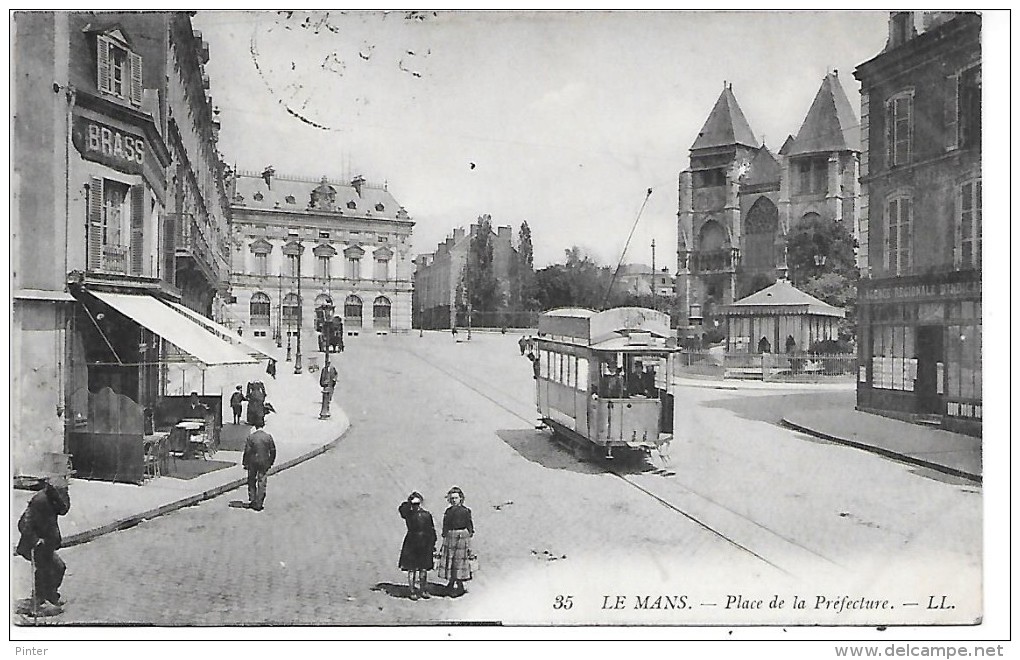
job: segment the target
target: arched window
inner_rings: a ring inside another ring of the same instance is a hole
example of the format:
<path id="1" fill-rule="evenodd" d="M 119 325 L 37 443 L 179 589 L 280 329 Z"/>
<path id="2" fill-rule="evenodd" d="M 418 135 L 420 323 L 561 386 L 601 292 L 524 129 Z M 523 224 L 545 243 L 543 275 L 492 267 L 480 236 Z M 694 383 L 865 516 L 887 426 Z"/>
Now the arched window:
<path id="1" fill-rule="evenodd" d="M 389 329 L 391 317 L 391 305 L 390 300 L 383 296 L 379 296 L 374 300 L 373 307 L 373 327 L 376 329 Z"/>
<path id="2" fill-rule="evenodd" d="M 344 308 L 344 326 L 349 329 L 362 327 L 362 301 L 358 296 L 350 295 L 345 299 Z"/>
<path id="3" fill-rule="evenodd" d="M 748 213 L 744 226 L 744 247 L 741 253 L 744 267 L 750 269 L 770 269 L 775 267 L 775 242 L 778 225 L 778 211 L 774 203 L 766 197 L 760 197 L 753 205 Z"/>
<path id="4" fill-rule="evenodd" d="M 283 298 L 282 307 L 282 321 L 289 326 L 297 326 L 301 314 L 301 308 L 300 299 L 296 293 L 289 293 Z"/>
<path id="5" fill-rule="evenodd" d="M 269 327 L 271 323 L 271 302 L 269 296 L 262 292 L 257 292 L 252 295 L 250 302 L 250 325 L 253 327 Z"/>
<path id="6" fill-rule="evenodd" d="M 699 234 L 699 249 L 703 252 L 718 250 L 728 247 L 728 239 L 725 231 L 719 223 L 714 220 L 708 220 L 701 228 Z"/>

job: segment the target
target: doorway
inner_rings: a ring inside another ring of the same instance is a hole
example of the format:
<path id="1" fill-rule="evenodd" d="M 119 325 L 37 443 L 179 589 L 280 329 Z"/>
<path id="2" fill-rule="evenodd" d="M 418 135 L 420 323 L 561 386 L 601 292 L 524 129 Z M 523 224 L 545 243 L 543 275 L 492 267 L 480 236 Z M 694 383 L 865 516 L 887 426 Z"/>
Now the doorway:
<path id="1" fill-rule="evenodd" d="M 944 328 L 940 326 L 918 326 L 916 342 L 917 358 L 917 376 L 915 386 L 917 406 L 916 412 L 923 414 L 942 414 L 942 393 L 945 387 L 944 378 Z"/>

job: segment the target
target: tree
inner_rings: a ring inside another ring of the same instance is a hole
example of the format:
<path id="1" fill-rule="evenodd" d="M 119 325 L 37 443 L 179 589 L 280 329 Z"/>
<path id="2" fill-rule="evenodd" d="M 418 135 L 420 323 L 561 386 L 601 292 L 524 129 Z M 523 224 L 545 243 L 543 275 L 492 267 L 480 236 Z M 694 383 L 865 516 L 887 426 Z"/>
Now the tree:
<path id="1" fill-rule="evenodd" d="M 603 309 L 614 306 L 627 294 L 618 291 L 607 299 L 605 294 L 612 278 L 611 269 L 599 264 L 579 247 L 575 246 L 565 251 L 564 264 L 554 264 L 535 273 L 536 298 L 540 309 L 546 310 L 561 307 L 581 307 L 593 309 Z"/>
<path id="2" fill-rule="evenodd" d="M 466 300 L 476 312 L 494 312 L 501 303 L 499 285 L 494 271 L 491 220 L 490 215 L 479 216 L 477 231 L 471 236 L 465 267 L 464 281 L 467 292 Z"/>
<path id="3" fill-rule="evenodd" d="M 518 267 L 518 278 L 519 288 L 518 299 L 522 310 L 533 310 L 537 307 L 535 279 L 533 247 L 530 227 L 525 220 L 520 227 L 519 234 L 518 257 L 517 263 Z"/>
<path id="4" fill-rule="evenodd" d="M 787 260 L 791 280 L 795 286 L 831 305 L 842 308 L 846 311 L 846 316 L 840 325 L 840 336 L 845 339 L 853 339 L 856 334 L 856 316 L 857 284 L 859 273 L 856 263 L 856 241 L 845 228 L 843 224 L 814 215 L 806 218 L 793 229 L 788 237 Z"/>

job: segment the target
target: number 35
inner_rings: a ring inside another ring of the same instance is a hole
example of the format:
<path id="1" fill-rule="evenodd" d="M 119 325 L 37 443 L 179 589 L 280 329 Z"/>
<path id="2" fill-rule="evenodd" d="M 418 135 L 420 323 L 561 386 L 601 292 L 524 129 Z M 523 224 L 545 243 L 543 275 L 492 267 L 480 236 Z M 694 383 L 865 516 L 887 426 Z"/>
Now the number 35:
<path id="1" fill-rule="evenodd" d="M 572 595 L 557 595 L 554 600 L 553 609 L 571 609 L 573 605 L 572 600 Z"/>

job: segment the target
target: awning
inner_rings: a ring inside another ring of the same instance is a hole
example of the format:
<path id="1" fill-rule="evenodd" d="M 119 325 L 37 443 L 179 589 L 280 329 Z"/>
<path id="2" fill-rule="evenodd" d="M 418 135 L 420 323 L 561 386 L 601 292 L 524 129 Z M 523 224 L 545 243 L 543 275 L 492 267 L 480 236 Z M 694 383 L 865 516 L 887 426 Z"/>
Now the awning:
<path id="1" fill-rule="evenodd" d="M 174 309 L 199 324 L 205 327 L 217 335 L 222 339 L 236 346 L 241 344 L 248 354 L 262 358 L 276 359 L 250 342 L 223 325 L 216 322 L 181 304 L 170 301 L 164 301 Z"/>
<path id="2" fill-rule="evenodd" d="M 258 362 L 243 351 L 216 336 L 210 331 L 151 296 L 89 291 L 95 296 L 118 311 L 176 346 L 199 361 L 209 366 L 232 364 L 249 364 Z"/>

